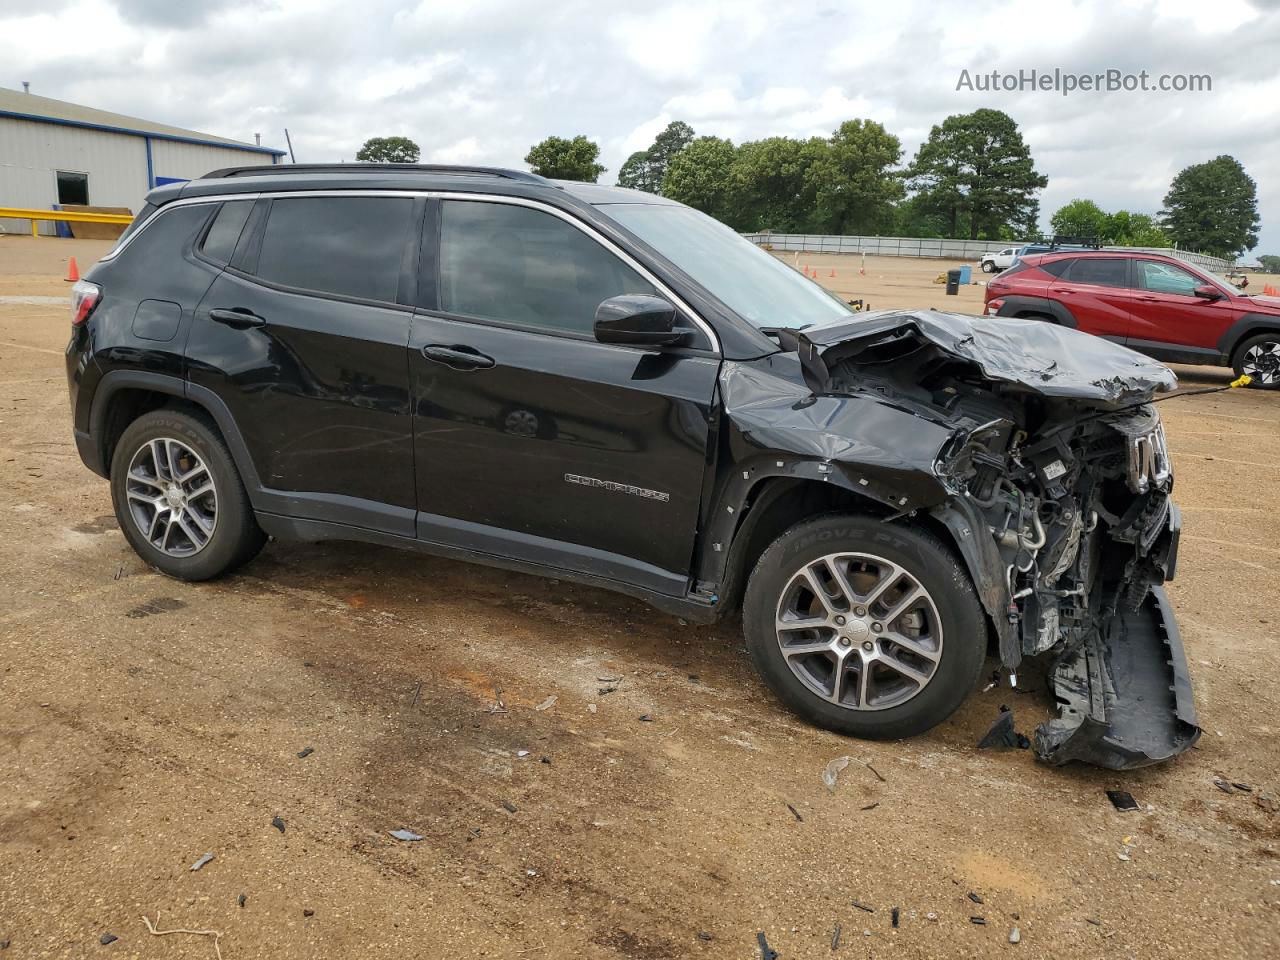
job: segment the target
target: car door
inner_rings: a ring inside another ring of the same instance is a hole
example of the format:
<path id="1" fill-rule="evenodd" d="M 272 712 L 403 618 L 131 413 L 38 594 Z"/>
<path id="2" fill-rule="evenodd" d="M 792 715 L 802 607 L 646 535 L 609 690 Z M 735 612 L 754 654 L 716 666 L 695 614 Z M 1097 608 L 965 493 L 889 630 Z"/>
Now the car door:
<path id="1" fill-rule="evenodd" d="M 1241 313 L 1232 298 L 1207 278 L 1197 275 L 1190 270 L 1161 260 L 1140 258 L 1135 260 L 1135 292 L 1131 310 L 1132 322 L 1127 343 L 1133 348 L 1160 359 L 1182 362 L 1220 363 L 1218 342 Z M 1224 295 L 1217 301 L 1196 297 L 1195 288 L 1206 285 L 1219 289 Z"/>
<path id="2" fill-rule="evenodd" d="M 603 577 L 676 596 L 685 594 L 708 453 L 711 411 L 719 364 L 709 337 L 685 317 L 693 338 L 690 346 L 657 350 L 598 343 L 592 334 L 595 309 L 603 299 L 630 292 L 673 297 L 631 260 L 573 216 L 533 202 L 442 199 L 428 216 L 424 252 L 424 306 L 414 318 L 411 345 L 419 536 L 424 540 Z"/>
<path id="3" fill-rule="evenodd" d="M 1130 261 L 1123 257 L 1098 257 L 1082 256 L 1073 260 L 1064 275 L 1048 283 L 1046 296 L 1062 304 L 1075 320 L 1077 329 L 1121 343 L 1125 342 L 1129 330 L 1132 295 L 1130 288 Z"/>
<path id="4" fill-rule="evenodd" d="M 274 513 L 358 525 L 412 537 L 416 510 L 407 349 L 412 319 L 418 237 L 425 201 L 405 196 L 299 196 L 259 200 L 229 265 L 214 282 L 197 311 L 187 349 L 189 382 L 218 396 L 240 432 L 262 489 L 254 505 Z"/>

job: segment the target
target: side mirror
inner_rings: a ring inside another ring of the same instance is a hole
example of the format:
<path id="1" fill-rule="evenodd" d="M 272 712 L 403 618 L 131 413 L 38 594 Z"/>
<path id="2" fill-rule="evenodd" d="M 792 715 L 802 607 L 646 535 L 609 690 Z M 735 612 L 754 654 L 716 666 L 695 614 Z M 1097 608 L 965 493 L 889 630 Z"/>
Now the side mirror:
<path id="1" fill-rule="evenodd" d="M 653 347 L 677 345 L 689 340 L 689 332 L 675 329 L 676 311 L 674 306 L 661 298 L 647 295 L 621 295 L 602 301 L 595 313 L 594 332 L 596 340 L 603 343 Z"/>
<path id="2" fill-rule="evenodd" d="M 1225 299 L 1223 294 L 1217 287 L 1206 284 L 1195 287 L 1192 294 L 1196 297 L 1210 301 Z"/>

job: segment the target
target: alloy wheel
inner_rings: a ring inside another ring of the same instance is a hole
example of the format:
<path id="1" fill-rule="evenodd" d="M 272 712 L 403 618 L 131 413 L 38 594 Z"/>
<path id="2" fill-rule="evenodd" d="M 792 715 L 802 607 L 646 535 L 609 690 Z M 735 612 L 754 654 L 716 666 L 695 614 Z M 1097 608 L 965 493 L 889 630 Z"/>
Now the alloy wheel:
<path id="1" fill-rule="evenodd" d="M 934 599 L 914 575 L 901 566 L 883 558 L 863 553 L 830 554 L 805 565 L 792 576 L 782 591 L 776 610 L 776 633 L 779 647 L 790 670 L 809 690 L 826 701 L 851 710 L 880 710 L 898 706 L 918 695 L 934 677 L 943 649 L 943 632 Z"/>
<path id="2" fill-rule="evenodd" d="M 1257 342 L 1247 350 L 1242 359 L 1241 371 L 1260 384 L 1271 385 L 1280 382 L 1280 341 L 1268 341 Z"/>
<path id="3" fill-rule="evenodd" d="M 152 546 L 169 556 L 188 557 L 197 554 L 209 544 L 217 524 L 217 491 L 212 474 L 200 456 L 186 443 L 170 438 L 158 438 L 147 441 L 136 451 L 130 463 L 126 479 L 126 494 L 130 513 L 138 529 Z"/>

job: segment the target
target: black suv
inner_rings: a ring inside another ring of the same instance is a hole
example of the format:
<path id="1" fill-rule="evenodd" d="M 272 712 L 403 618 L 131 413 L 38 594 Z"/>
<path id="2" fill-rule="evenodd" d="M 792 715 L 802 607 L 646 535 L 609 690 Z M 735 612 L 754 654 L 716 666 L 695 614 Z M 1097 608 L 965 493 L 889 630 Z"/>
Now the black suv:
<path id="1" fill-rule="evenodd" d="M 213 578 L 251 559 L 268 539 L 357 539 L 605 586 L 700 623 L 741 611 L 751 657 L 779 698 L 818 725 L 863 737 L 894 738 L 920 733 L 949 716 L 976 685 L 990 643 L 1010 672 L 1028 655 L 1050 654 L 1060 716 L 1037 731 L 1037 752 L 1053 763 L 1079 758 L 1121 768 L 1169 758 L 1198 736 L 1177 628 L 1159 584 L 1173 575 L 1179 525 L 1161 426 L 1149 400 L 1176 383 L 1166 367 L 1111 343 L 1050 325 L 922 311 L 858 314 L 789 267 L 699 212 L 649 194 L 486 168 L 352 165 L 236 168 L 155 190 L 130 230 L 76 288 L 67 365 L 77 447 L 87 466 L 108 479 L 122 531 L 143 559 L 172 577 Z"/>

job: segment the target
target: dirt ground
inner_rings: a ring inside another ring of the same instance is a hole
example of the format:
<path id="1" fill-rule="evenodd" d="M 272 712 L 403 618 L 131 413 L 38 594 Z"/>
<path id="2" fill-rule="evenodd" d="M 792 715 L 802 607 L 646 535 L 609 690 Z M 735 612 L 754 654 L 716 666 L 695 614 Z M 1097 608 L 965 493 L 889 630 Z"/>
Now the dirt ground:
<path id="1" fill-rule="evenodd" d="M 62 358 L 69 324 L 65 298 L 65 257 L 75 254 L 83 271 L 106 244 L 0 236 L 0 936 L 10 957 L 214 958 L 212 936 L 152 936 L 145 925 L 220 932 L 221 957 L 756 958 L 760 931 L 782 958 L 895 957 L 1256 958 L 1280 955 L 1280 814 L 1259 796 L 1280 797 L 1280 608 L 1276 566 L 1280 559 L 1280 395 L 1245 390 L 1163 403 L 1186 525 L 1178 577 L 1170 592 L 1183 628 L 1205 737 L 1178 762 L 1129 774 L 1039 765 L 1029 751 L 978 751 L 974 744 L 1005 702 L 1027 734 L 1048 712 L 1044 682 L 1028 671 L 1019 689 L 977 690 L 951 722 L 908 743 L 859 743 L 807 727 L 774 703 L 750 669 L 736 624 L 690 627 L 637 602 L 597 590 L 365 546 L 273 544 L 234 577 L 196 586 L 168 580 L 140 563 L 117 530 L 106 484 L 82 467 L 71 440 Z M 978 307 L 980 285 L 949 299 L 927 281 L 946 264 L 879 259 L 862 279 L 853 258 L 811 257 L 824 282 L 882 305 Z M 1227 371 L 1180 367 L 1184 384 L 1224 384 Z M 832 793 L 820 777 L 830 759 L 855 757 Z M 1119 814 L 1103 791 L 1130 790 L 1142 810 Z M 1213 785 L 1215 775 L 1253 787 L 1228 795 Z M 404 827 L 425 839 L 400 843 L 387 833 Z"/>

